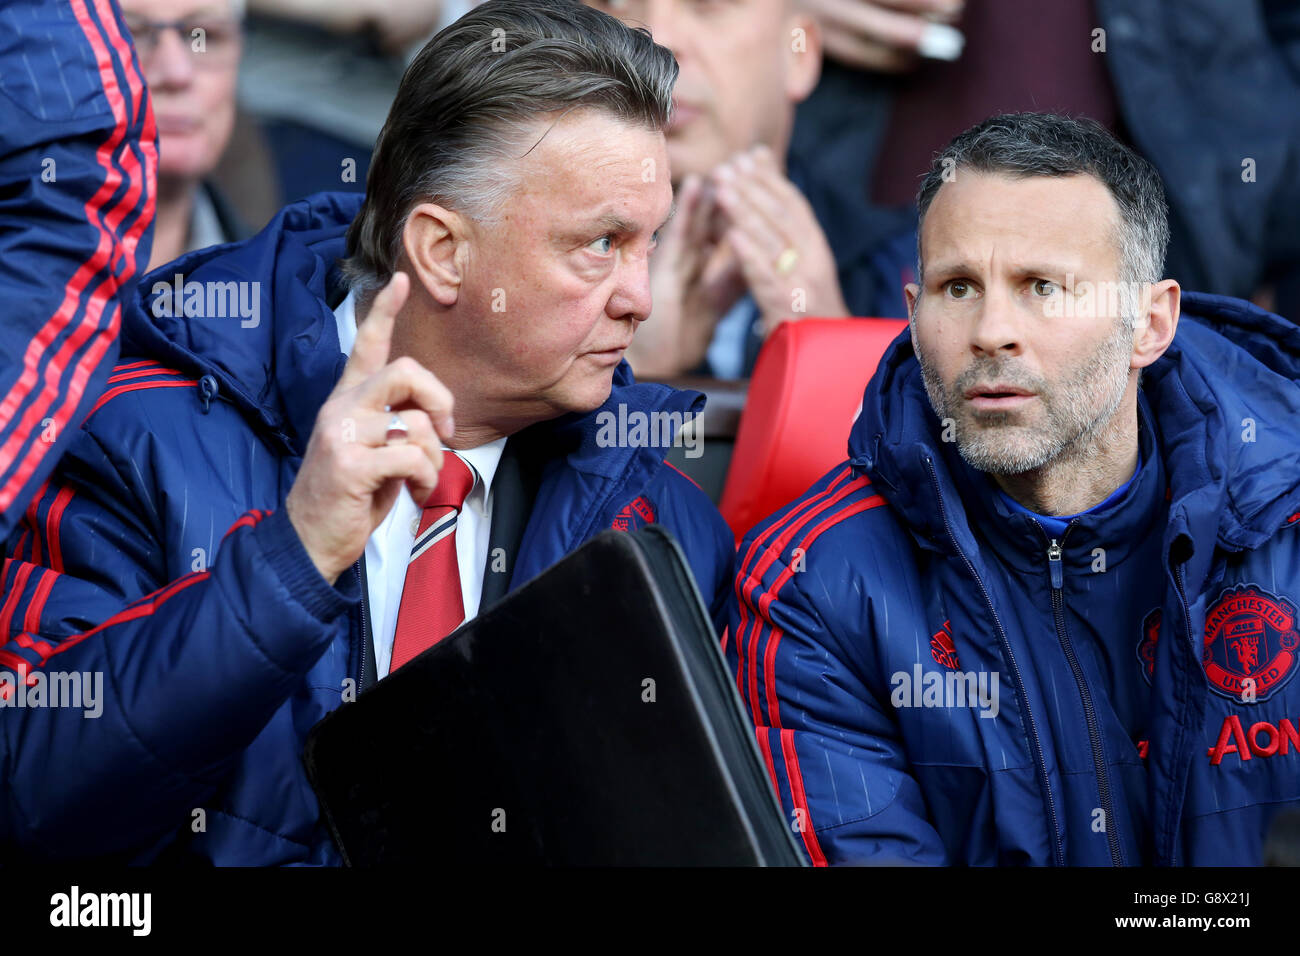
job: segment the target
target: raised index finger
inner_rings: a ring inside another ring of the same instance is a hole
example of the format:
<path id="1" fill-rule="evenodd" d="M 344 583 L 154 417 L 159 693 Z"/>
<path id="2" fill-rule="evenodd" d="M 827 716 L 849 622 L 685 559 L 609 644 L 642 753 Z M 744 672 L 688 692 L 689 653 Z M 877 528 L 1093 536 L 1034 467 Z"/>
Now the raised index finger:
<path id="1" fill-rule="evenodd" d="M 386 286 L 376 295 L 364 320 L 360 323 L 352 352 L 337 386 L 339 390 L 351 388 L 383 369 L 387 365 L 395 317 L 402 307 L 409 292 L 409 278 L 404 272 L 395 272 Z"/>

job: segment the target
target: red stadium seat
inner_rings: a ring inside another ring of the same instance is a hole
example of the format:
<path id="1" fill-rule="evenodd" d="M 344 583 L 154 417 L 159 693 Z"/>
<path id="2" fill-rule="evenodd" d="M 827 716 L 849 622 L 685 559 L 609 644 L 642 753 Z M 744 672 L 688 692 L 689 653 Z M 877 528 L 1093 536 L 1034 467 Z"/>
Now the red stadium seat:
<path id="1" fill-rule="evenodd" d="M 851 423 L 860 409 L 863 391 L 890 343 L 908 326 L 905 319 L 829 319 L 811 318 L 783 323 L 765 343 L 754 370 L 739 427 L 720 508 L 738 540 L 755 524 L 798 496 L 833 466 L 845 460 Z"/>

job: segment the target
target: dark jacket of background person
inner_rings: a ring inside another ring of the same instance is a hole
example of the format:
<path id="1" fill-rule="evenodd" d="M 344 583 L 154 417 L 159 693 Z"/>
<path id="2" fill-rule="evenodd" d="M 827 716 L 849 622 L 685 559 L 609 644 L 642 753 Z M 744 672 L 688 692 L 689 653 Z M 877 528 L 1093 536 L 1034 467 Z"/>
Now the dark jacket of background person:
<path id="1" fill-rule="evenodd" d="M 1053 567 L 1049 541 L 1034 519 L 992 503 L 991 481 L 962 462 L 930 407 L 909 337 L 902 334 L 881 360 L 849 439 L 849 458 L 793 503 L 751 531 L 739 549 L 728 657 L 783 805 L 813 863 L 1254 865 L 1260 863 L 1264 837 L 1275 814 L 1300 805 L 1300 479 L 1300 327 L 1239 300 L 1184 293 L 1182 319 L 1172 346 L 1144 375 L 1139 401 L 1144 462 L 1124 503 L 1072 519 Z M 997 679 L 996 707 L 956 697 L 953 677 Z M 1240 677 L 1253 639 L 1258 692 L 1248 702 Z M 954 687 L 952 696 L 922 697 L 923 684 Z"/>
<path id="2" fill-rule="evenodd" d="M 0 537 L 14 528 L 98 396 L 117 357 L 120 308 L 149 257 L 154 212 L 157 138 L 147 90 L 114 0 L 77 0 L 57 3 L 16 0 L 0 7 L 0 303 Z"/>
<path id="3" fill-rule="evenodd" d="M 1165 273 L 1187 288 L 1246 298 L 1267 283 L 1278 283 L 1277 312 L 1300 319 L 1300 232 L 1294 225 L 1300 215 L 1300 14 L 1281 0 L 1260 3 L 1207 0 L 1168 3 L 1157 0 L 1093 0 L 1099 28 L 1105 29 L 1106 52 L 1096 54 L 1107 69 L 1119 110 L 1120 134 L 1157 167 L 1166 188 L 1172 233 Z M 890 146 L 883 140 L 899 78 L 858 72 L 828 61 L 820 85 L 798 111 L 792 150 L 821 177 L 842 180 L 846 189 L 865 193 L 877 157 Z M 895 216 L 900 210 L 870 205 L 871 216 Z M 1243 181 L 1246 159 L 1253 160 L 1253 181 Z M 983 117 L 973 117 L 952 130 L 952 134 Z M 1086 49 L 1093 39 L 1084 35 L 1077 39 Z"/>
<path id="4" fill-rule="evenodd" d="M 102 717 L 87 720 L 78 709 L 11 709 L 0 717 L 0 764 L 7 772 L 0 810 L 0 844 L 12 858 L 50 859 L 109 855 L 136 862 L 194 857 L 220 864 L 340 863 L 299 758 L 308 730 L 353 691 L 371 686 L 364 667 L 371 630 L 363 601 L 362 561 L 331 587 L 316 570 L 282 508 L 319 410 L 344 367 L 332 306 L 344 297 L 337 262 L 344 254 L 346 229 L 360 206 L 359 194 L 325 194 L 289 206 L 262 232 L 246 243 L 191 253 L 146 277 L 126 318 L 124 359 L 50 484 L 63 509 L 34 542 L 19 546 L 0 622 L 0 662 L 48 672 L 101 670 L 106 676 Z M 722 619 L 731 582 L 734 538 L 704 493 L 664 461 L 664 447 L 602 447 L 597 412 L 543 422 L 525 431 L 539 485 L 516 552 L 503 566 L 509 588 L 521 585 L 598 532 L 658 520 L 679 540 L 717 623 Z M 261 310 L 256 326 L 236 317 L 175 318 L 156 315 L 153 283 L 172 282 L 176 271 L 198 283 L 260 282 Z M 603 410 L 685 412 L 703 406 L 700 394 L 633 382 L 624 362 Z M 494 482 L 494 523 L 503 507 L 500 470 Z M 484 607 L 495 584 L 484 578 Z M 203 807 L 204 829 L 192 826 Z"/>

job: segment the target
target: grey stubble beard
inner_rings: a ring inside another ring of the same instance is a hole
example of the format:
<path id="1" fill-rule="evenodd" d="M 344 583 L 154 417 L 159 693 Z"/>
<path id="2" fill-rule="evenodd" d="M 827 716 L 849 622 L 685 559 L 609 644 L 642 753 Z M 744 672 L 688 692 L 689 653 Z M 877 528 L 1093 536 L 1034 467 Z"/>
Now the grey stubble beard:
<path id="1" fill-rule="evenodd" d="M 927 395 L 940 421 L 954 423 L 954 437 L 961 457 L 975 469 L 997 476 L 1014 476 L 1041 469 L 1075 463 L 1086 469 L 1094 457 L 1098 438 L 1112 422 L 1123 401 L 1129 379 L 1128 357 L 1132 349 L 1134 321 L 1120 316 L 1114 330 L 1068 380 L 1054 384 L 1017 370 L 1014 360 L 975 361 L 960 374 L 950 390 L 918 348 L 917 354 Z M 1038 427 L 1014 424 L 1020 412 L 981 413 L 975 423 L 963 408 L 963 392 L 981 382 L 998 382 L 1035 392 L 1043 406 L 1045 421 Z M 1098 379 L 1105 386 L 1099 408 L 1096 401 Z"/>

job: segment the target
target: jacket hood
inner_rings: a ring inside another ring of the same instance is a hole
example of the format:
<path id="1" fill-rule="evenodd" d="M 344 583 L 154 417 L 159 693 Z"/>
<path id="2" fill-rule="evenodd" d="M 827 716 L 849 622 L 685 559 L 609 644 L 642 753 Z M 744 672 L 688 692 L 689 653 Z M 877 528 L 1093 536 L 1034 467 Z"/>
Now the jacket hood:
<path id="1" fill-rule="evenodd" d="M 1168 351 L 1143 374 L 1142 390 L 1154 416 L 1170 490 L 1170 510 L 1165 553 L 1182 536 L 1189 548 L 1183 556 L 1196 558 L 1194 571 L 1207 571 L 1215 547 L 1236 551 L 1258 547 L 1300 509 L 1300 328 L 1283 318 L 1234 298 L 1185 292 L 1178 331 Z M 851 432 L 848 450 L 854 465 L 870 478 L 921 543 L 946 550 L 948 532 L 970 554 L 974 544 L 940 437 L 940 424 L 929 402 L 908 331 L 892 342 L 866 389 L 861 412 Z M 936 507 L 936 487 L 946 507 Z"/>
<path id="2" fill-rule="evenodd" d="M 319 410 L 345 366 L 332 307 L 346 296 L 346 284 L 337 263 L 346 253 L 346 233 L 364 198 L 358 193 L 322 193 L 284 207 L 260 233 L 245 241 L 191 252 L 143 277 L 133 301 L 123 310 L 122 355 L 154 359 L 198 377 L 211 376 L 220 395 L 273 435 L 288 451 L 301 456 Z M 601 408 L 585 414 L 565 415 L 546 424 L 573 467 L 606 477 L 619 473 L 642 448 L 602 446 L 597 440 L 601 411 L 695 414 L 704 406 L 702 394 L 635 382 L 625 361 L 615 371 L 611 396 Z"/>

